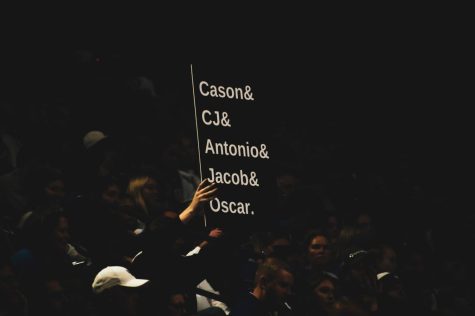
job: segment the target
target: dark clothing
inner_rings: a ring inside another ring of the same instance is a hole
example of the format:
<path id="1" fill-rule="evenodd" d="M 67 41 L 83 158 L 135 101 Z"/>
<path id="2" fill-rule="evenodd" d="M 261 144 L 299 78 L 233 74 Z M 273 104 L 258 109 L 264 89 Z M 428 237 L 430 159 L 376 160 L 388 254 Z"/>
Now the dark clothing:
<path id="1" fill-rule="evenodd" d="M 166 293 L 191 292 L 206 276 L 210 260 L 213 260 L 213 241 L 210 242 L 206 248 L 202 250 L 199 254 L 186 257 L 179 253 L 174 246 L 176 241 L 184 232 L 184 226 L 178 217 L 173 219 L 168 217 L 161 216 L 150 223 L 144 231 L 144 246 L 143 253 L 134 260 L 131 269 L 136 277 L 141 278 L 146 278 L 151 280 L 150 286 L 154 287 L 155 293 Z"/>
<path id="2" fill-rule="evenodd" d="M 238 302 L 231 306 L 231 312 L 229 316 L 283 316 L 291 316 L 295 315 L 293 312 L 284 306 L 274 311 L 269 311 L 264 304 L 260 301 L 259 301 L 253 294 L 249 293 L 241 298 Z"/>
<path id="3" fill-rule="evenodd" d="M 97 201 L 90 201 L 86 199 L 76 199 L 76 205 L 69 208 L 68 215 L 70 219 L 71 232 L 74 239 L 79 241 L 80 244 L 84 245 L 92 259 L 95 266 L 99 269 L 111 265 L 124 265 L 124 256 L 133 257 L 140 249 L 139 242 L 139 238 L 130 233 L 131 229 L 125 214 L 116 209 L 101 204 Z"/>
<path id="4" fill-rule="evenodd" d="M 240 300 L 239 302 L 232 306 L 230 316 L 268 316 L 272 315 L 270 312 L 266 311 L 265 307 L 253 294 L 249 293 Z"/>

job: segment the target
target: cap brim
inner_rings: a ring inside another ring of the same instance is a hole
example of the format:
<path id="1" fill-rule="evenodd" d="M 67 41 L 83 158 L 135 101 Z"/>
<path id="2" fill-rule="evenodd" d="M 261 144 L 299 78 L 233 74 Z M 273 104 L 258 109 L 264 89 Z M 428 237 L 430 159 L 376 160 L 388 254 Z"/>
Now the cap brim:
<path id="1" fill-rule="evenodd" d="M 146 283 L 150 281 L 146 279 L 133 279 L 119 285 L 122 285 L 120 286 L 133 287 L 137 287 L 141 286 Z"/>
<path id="2" fill-rule="evenodd" d="M 387 275 L 391 273 L 389 272 L 384 272 L 377 274 L 377 280 L 381 280 L 383 278 Z"/>

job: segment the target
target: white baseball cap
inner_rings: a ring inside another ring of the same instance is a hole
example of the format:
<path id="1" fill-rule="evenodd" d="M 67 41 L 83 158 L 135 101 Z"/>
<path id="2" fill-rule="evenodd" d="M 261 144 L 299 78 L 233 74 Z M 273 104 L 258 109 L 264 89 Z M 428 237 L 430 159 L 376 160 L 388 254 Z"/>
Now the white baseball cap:
<path id="1" fill-rule="evenodd" d="M 92 288 L 95 293 L 100 293 L 107 289 L 118 285 L 126 287 L 137 287 L 141 286 L 150 280 L 144 279 L 138 279 L 133 276 L 125 267 L 119 266 L 108 266 L 100 271 L 96 276 L 92 284 Z"/>
<path id="2" fill-rule="evenodd" d="M 100 141 L 108 137 L 101 131 L 94 130 L 92 131 L 87 132 L 83 138 L 83 144 L 87 150 L 88 149 L 90 148 L 94 145 Z"/>
<path id="3" fill-rule="evenodd" d="M 390 272 L 382 272 L 377 274 L 377 279 L 379 280 L 385 277 L 385 276 L 390 274 Z"/>

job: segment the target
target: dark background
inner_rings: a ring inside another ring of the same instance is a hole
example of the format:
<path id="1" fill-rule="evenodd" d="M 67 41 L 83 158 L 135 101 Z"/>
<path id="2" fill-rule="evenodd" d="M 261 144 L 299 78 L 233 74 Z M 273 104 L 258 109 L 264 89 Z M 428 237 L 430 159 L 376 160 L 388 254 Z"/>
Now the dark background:
<path id="1" fill-rule="evenodd" d="M 337 203 L 356 199 L 367 201 L 381 200 L 385 206 L 390 204 L 393 213 L 412 207 L 425 217 L 441 211 L 453 214 L 466 214 L 469 208 L 462 201 L 467 192 L 471 128 L 469 85 L 466 67 L 456 48 L 442 50 L 436 45 L 422 49 L 423 42 L 405 46 L 347 46 L 323 50 L 296 43 L 291 53 L 277 51 L 275 46 L 268 47 L 252 56 L 235 53 L 230 57 L 199 64 L 226 78 L 231 73 L 239 77 L 251 78 L 259 88 L 255 96 L 263 100 L 256 109 L 256 115 L 266 119 L 265 126 L 255 132 L 271 134 L 277 167 L 292 165 L 302 170 L 307 181 L 326 186 Z M 33 125 L 21 116 L 21 110 L 14 119 L 4 114 L 2 123 L 14 128 L 34 142 L 35 138 L 54 135 L 79 139 L 90 129 L 100 129 L 119 137 L 138 136 L 142 133 L 166 136 L 168 131 L 182 128 L 191 134 L 195 129 L 188 61 L 163 53 L 160 48 L 94 49 L 52 48 L 45 47 L 8 48 L 3 52 L 2 75 L 4 104 L 18 108 L 42 105 L 65 107 L 69 109 L 66 126 Z M 157 97 L 152 101 L 138 97 L 133 78 L 143 75 L 153 81 Z M 390 194 L 373 193 L 363 183 L 370 175 L 381 178 Z M 331 188 L 331 179 L 338 179 L 338 186 Z M 418 205 L 406 201 L 418 200 Z"/>

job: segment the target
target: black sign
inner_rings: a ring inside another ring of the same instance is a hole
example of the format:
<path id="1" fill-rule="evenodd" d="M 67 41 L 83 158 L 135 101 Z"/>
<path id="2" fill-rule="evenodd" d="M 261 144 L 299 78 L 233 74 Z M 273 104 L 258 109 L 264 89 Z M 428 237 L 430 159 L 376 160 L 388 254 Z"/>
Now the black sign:
<path id="1" fill-rule="evenodd" d="M 218 197 L 210 202 L 206 211 L 206 217 L 208 225 L 224 227 L 231 225 L 247 225 L 256 223 L 268 215 L 271 206 L 270 195 L 272 191 L 273 179 L 270 169 L 272 157 L 272 148 L 268 142 L 266 129 L 272 122 L 271 114 L 266 118 L 266 102 L 264 94 L 260 92 L 258 80 L 253 80 L 252 76 L 235 70 L 213 69 L 191 65 L 191 71 L 193 86 L 193 94 L 200 163 L 200 170 L 203 179 L 207 178 L 218 184 Z"/>

